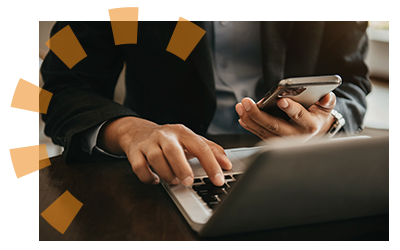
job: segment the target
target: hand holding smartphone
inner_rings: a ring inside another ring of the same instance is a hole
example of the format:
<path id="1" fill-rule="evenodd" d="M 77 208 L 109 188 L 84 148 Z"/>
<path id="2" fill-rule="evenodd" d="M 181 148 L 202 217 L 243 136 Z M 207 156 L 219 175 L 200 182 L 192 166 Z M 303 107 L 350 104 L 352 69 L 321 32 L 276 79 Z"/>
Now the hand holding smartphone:
<path id="1" fill-rule="evenodd" d="M 286 120 L 291 119 L 277 105 L 277 100 L 281 98 L 289 98 L 303 105 L 307 109 L 314 104 L 324 96 L 332 91 L 336 88 L 341 85 L 342 81 L 341 77 L 338 75 L 329 75 L 325 76 L 301 77 L 282 79 L 277 85 L 267 92 L 261 100 L 257 104 L 260 110 L 264 111 L 274 116 L 282 118 Z"/>

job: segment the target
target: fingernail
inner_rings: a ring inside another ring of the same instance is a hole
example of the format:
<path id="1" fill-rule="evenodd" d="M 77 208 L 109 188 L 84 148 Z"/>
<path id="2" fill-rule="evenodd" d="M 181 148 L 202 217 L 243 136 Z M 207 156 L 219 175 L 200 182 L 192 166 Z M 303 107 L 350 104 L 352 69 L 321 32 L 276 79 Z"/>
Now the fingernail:
<path id="1" fill-rule="evenodd" d="M 225 166 L 226 167 L 230 170 L 232 167 L 232 163 L 230 159 L 228 158 L 226 154 L 225 155 L 223 158 L 225 163 L 226 163 Z"/>
<path id="2" fill-rule="evenodd" d="M 178 185 L 180 183 L 179 179 L 175 177 L 170 183 L 170 184 L 174 185 Z"/>
<path id="3" fill-rule="evenodd" d="M 190 176 L 189 176 L 185 178 L 181 183 L 185 186 L 190 186 L 193 182 L 193 178 Z"/>
<path id="4" fill-rule="evenodd" d="M 236 106 L 236 110 L 239 116 L 242 116 L 244 111 L 243 112 L 243 108 L 241 106 L 243 105 L 237 104 Z"/>
<path id="5" fill-rule="evenodd" d="M 331 92 L 330 95 L 329 105 L 333 105 L 334 101 L 335 101 L 335 97 L 334 93 Z"/>
<path id="6" fill-rule="evenodd" d="M 242 104 L 247 112 L 248 111 L 251 109 L 251 105 L 249 100 L 248 99 L 244 99 L 242 102 Z"/>
<path id="7" fill-rule="evenodd" d="M 228 167 L 227 171 L 228 170 L 232 169 L 232 164 L 230 160 L 226 157 L 227 161 L 227 169 Z"/>
<path id="8" fill-rule="evenodd" d="M 281 108 L 287 108 L 289 104 L 288 103 L 286 99 L 284 98 L 280 100 L 279 105 Z"/>
<path id="9" fill-rule="evenodd" d="M 222 186 L 224 183 L 224 177 L 220 174 L 222 173 L 217 173 L 214 177 L 214 184 L 216 184 L 218 186 Z"/>
<path id="10" fill-rule="evenodd" d="M 158 176 L 155 174 L 153 174 L 154 178 L 155 178 L 153 182 L 152 181 L 152 185 L 155 185 L 159 184 L 160 180 Z"/>
<path id="11" fill-rule="evenodd" d="M 240 119 L 238 119 L 238 121 L 242 127 L 247 127 L 247 125 Z"/>

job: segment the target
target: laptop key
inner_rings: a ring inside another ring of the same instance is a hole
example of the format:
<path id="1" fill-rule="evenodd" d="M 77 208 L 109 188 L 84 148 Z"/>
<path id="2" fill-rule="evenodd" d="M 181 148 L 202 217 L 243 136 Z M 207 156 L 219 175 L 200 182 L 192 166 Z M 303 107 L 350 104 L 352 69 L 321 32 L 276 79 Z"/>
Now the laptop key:
<path id="1" fill-rule="evenodd" d="M 225 175 L 225 180 L 232 180 L 232 176 L 230 175 Z"/>
<path id="2" fill-rule="evenodd" d="M 207 206 L 211 209 L 215 209 L 216 207 L 219 203 L 217 202 L 209 202 L 211 203 L 207 203 Z"/>
<path id="3" fill-rule="evenodd" d="M 203 178 L 203 181 L 207 184 L 205 185 L 210 185 L 214 186 L 214 185 L 209 178 Z M 228 175 L 225 175 L 225 180 L 232 180 L 232 177 Z"/>
<path id="4" fill-rule="evenodd" d="M 201 179 L 200 178 L 196 178 L 196 180 L 195 178 L 193 184 L 202 183 Z"/>
<path id="5" fill-rule="evenodd" d="M 202 184 L 204 185 L 200 185 L 192 186 L 193 190 L 197 191 L 202 190 L 206 190 L 214 188 L 216 186 L 210 185 Z"/>
<path id="6" fill-rule="evenodd" d="M 203 196 L 201 197 L 203 201 L 207 203 L 212 202 L 218 202 L 218 201 L 214 196 L 210 195 L 205 195 L 207 196 Z"/>
<path id="7" fill-rule="evenodd" d="M 212 195 L 220 194 L 224 194 L 225 193 L 223 188 L 213 188 L 215 189 L 211 189 L 201 190 L 197 191 L 197 194 L 201 196 Z"/>
<path id="8" fill-rule="evenodd" d="M 207 184 L 212 184 L 211 180 L 208 178 L 203 178 L 203 181 Z"/>
<path id="9" fill-rule="evenodd" d="M 211 184 L 203 184 L 201 185 L 196 185 L 192 186 L 192 189 L 196 191 L 205 190 L 209 190 L 219 188 L 227 188 L 227 185 L 225 184 L 222 186 L 221 187 L 215 186 Z"/>

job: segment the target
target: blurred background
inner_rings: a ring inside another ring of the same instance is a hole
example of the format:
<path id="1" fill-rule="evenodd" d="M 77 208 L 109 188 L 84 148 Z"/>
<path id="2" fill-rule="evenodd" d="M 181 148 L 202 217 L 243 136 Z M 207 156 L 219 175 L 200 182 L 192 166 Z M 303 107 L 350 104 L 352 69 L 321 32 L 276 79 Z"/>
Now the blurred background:
<path id="1" fill-rule="evenodd" d="M 378 133 L 383 130 L 386 131 L 389 129 L 389 21 L 369 21 L 369 25 L 367 32 L 369 39 L 369 49 L 366 62 L 370 70 L 370 76 L 372 84 L 372 91 L 367 97 L 368 109 L 364 121 L 365 129 L 371 133 Z M 50 37 L 50 32 L 55 22 L 53 21 L 39 21 L 39 69 L 43 60 L 49 49 L 45 44 Z M 58 155 L 62 152 L 62 148 L 53 144 L 50 139 L 44 135 L 44 122 L 39 118 L 39 144 L 46 144 L 49 157 Z M 114 96 L 115 101 L 122 103 L 124 96 L 124 92 L 123 77 L 125 69 L 123 69 L 119 78 Z M 40 75 L 40 86 L 43 86 L 43 83 Z"/>

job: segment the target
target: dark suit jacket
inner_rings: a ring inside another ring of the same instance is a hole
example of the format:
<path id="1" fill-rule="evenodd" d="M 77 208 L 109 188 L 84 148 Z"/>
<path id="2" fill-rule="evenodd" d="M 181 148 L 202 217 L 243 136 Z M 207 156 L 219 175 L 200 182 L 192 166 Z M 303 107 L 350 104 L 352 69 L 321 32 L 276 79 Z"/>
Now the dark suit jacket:
<path id="1" fill-rule="evenodd" d="M 138 22 L 138 44 L 115 46 L 110 22 L 57 22 L 50 35 L 53 35 L 66 26 L 70 26 L 87 54 L 87 56 L 70 70 L 51 50 L 46 57 L 41 69 L 45 89 L 53 93 L 47 114 L 42 117 L 46 123 L 45 132 L 55 143 L 65 147 L 64 155 L 67 161 L 74 160 L 90 160 L 90 156 L 81 150 L 81 134 L 90 128 L 106 120 L 124 116 L 137 116 L 162 124 L 182 123 L 197 133 L 204 134 L 213 116 L 216 106 L 216 99 L 211 60 L 210 46 L 207 41 L 206 34 L 185 61 L 166 51 L 167 46 L 177 22 Z M 261 22 L 261 31 L 264 81 L 256 87 L 259 99 L 272 86 L 276 84 L 283 78 L 299 76 L 339 74 L 343 80 L 341 87 L 334 91 L 337 97 L 336 109 L 346 118 L 345 133 L 352 134 L 361 129 L 366 107 L 365 95 L 370 91 L 367 66 L 363 63 L 367 49 L 366 22 Z M 112 101 L 115 85 L 124 63 L 126 64 L 126 98 L 123 106 Z M 195 22 L 199 26 L 204 28 L 204 22 Z"/>

